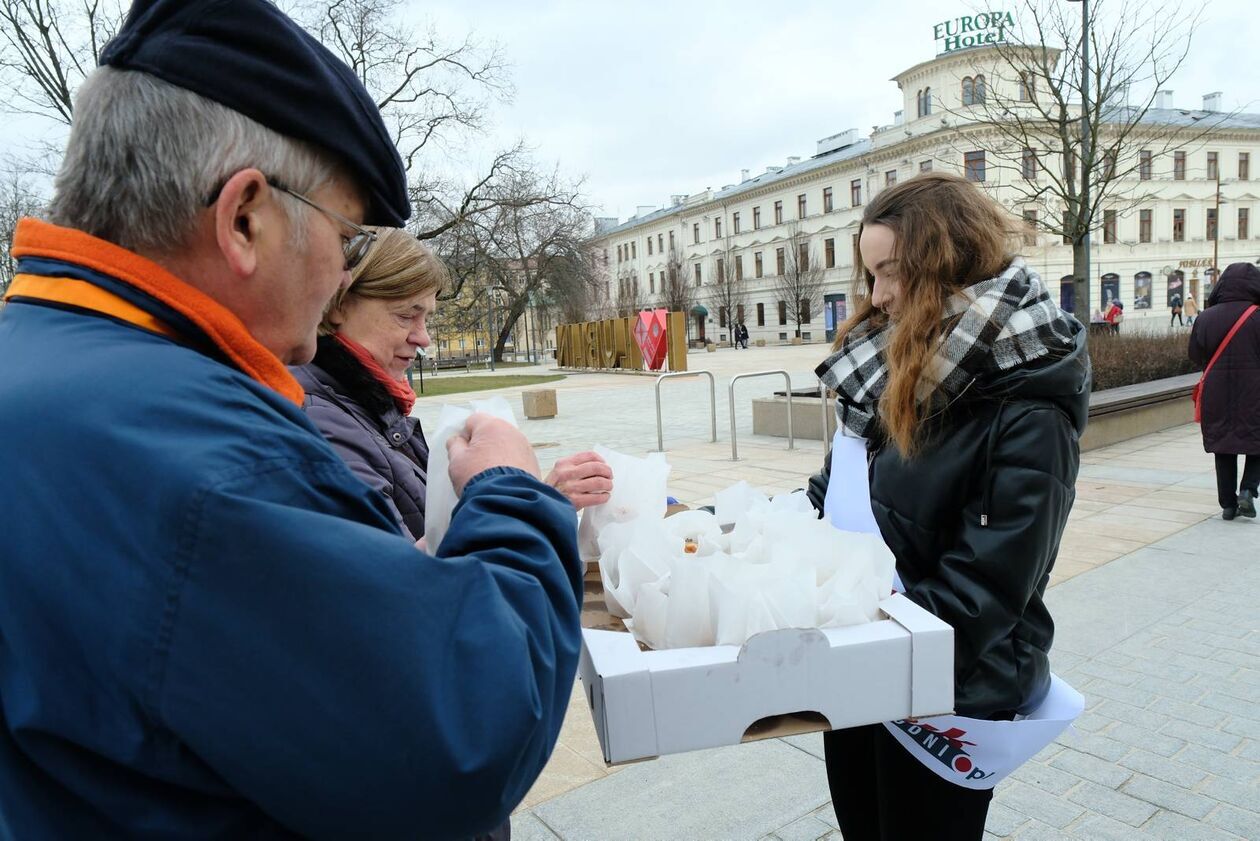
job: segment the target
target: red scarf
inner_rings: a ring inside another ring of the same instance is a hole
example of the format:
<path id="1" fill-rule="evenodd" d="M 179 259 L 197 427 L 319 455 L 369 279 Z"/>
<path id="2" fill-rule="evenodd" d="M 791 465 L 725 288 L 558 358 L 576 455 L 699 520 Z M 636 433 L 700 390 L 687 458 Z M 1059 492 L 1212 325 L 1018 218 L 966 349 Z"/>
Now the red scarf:
<path id="1" fill-rule="evenodd" d="M 400 412 L 405 416 L 409 416 L 416 400 L 416 394 L 404 381 L 393 379 L 389 374 L 374 358 L 365 347 L 337 332 L 334 336 L 340 343 L 386 390 L 393 399 Z"/>

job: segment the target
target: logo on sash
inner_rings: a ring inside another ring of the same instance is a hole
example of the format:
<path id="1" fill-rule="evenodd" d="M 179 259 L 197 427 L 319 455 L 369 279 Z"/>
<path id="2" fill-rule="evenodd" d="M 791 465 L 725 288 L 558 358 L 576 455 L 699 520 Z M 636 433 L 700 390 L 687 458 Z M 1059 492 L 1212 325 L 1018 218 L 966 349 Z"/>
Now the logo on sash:
<path id="1" fill-rule="evenodd" d="M 966 751 L 966 747 L 976 747 L 976 742 L 962 740 L 967 732 L 957 727 L 941 730 L 929 724 L 898 719 L 890 724 L 903 732 L 928 755 L 940 763 L 945 771 L 944 776 L 955 775 L 960 778 L 972 781 L 988 779 L 996 772 L 985 770 L 977 765 L 974 757 Z"/>

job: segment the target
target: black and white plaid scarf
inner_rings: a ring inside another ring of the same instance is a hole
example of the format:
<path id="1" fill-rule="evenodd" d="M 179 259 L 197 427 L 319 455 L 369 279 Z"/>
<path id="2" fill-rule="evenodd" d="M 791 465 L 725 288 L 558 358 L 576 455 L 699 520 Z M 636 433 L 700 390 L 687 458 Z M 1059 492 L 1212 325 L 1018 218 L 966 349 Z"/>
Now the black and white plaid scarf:
<path id="1" fill-rule="evenodd" d="M 917 386 L 917 399 L 922 402 L 954 398 L 982 374 L 1009 370 L 1052 353 L 1072 350 L 1078 328 L 1051 298 L 1041 278 L 1017 257 L 1000 276 L 967 287 L 948 300 L 944 320 L 954 325 L 942 339 L 936 354 Z M 815 370 L 823 384 L 838 394 L 837 411 L 841 424 L 858 437 L 870 437 L 876 419 L 878 403 L 888 381 L 886 353 L 891 336 L 891 326 L 885 326 L 851 338 Z"/>

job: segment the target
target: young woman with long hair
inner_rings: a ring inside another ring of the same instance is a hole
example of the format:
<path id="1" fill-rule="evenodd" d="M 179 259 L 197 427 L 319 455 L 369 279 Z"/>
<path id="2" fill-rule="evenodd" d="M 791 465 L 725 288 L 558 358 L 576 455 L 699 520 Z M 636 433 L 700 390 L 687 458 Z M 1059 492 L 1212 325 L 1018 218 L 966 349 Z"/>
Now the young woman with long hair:
<path id="1" fill-rule="evenodd" d="M 881 192 L 865 210 L 859 231 L 858 279 L 866 293 L 837 333 L 832 355 L 817 369 L 825 384 L 837 393 L 837 412 L 843 435 L 866 440 L 866 458 L 847 474 L 831 473 L 832 458 L 810 483 L 811 500 L 826 512 L 835 491 L 868 481 L 872 521 L 896 556 L 898 577 L 907 597 L 954 627 L 955 712 L 971 719 L 1011 722 L 1041 705 L 1051 685 L 1048 657 L 1054 626 L 1042 598 L 1071 506 L 1079 463 L 1078 439 L 1087 418 L 1090 373 L 1083 326 L 1056 305 L 1039 277 L 1013 251 L 1015 220 L 974 184 L 947 174 L 924 174 Z M 901 745 L 889 725 L 873 725 L 825 734 L 826 765 L 836 813 L 845 839 L 981 839 L 992 790 L 965 787 Z"/>

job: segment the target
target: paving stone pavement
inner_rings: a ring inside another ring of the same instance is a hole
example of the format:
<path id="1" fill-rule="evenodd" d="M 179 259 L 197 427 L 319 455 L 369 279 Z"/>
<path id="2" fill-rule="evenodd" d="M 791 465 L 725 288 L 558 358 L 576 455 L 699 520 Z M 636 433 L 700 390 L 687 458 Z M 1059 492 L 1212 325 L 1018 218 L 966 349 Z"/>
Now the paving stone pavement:
<path id="1" fill-rule="evenodd" d="M 1055 671 L 1085 694 L 1088 706 L 1075 727 L 997 787 L 985 839 L 1260 839 L 1260 598 L 1260 523 L 1210 519 L 1051 588 L 1047 600 L 1058 626 L 1051 660 Z M 519 839 L 766 839 L 841 839 L 830 809 L 819 736 L 814 734 L 663 758 L 633 765 L 514 815 L 514 836 Z"/>

